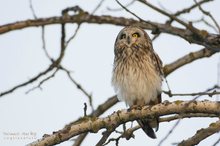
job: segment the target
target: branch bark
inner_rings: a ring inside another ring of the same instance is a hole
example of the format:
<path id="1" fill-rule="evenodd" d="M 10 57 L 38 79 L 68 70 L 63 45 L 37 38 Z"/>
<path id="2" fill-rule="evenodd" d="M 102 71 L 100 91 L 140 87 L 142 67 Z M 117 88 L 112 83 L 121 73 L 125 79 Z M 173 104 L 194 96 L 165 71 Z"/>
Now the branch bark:
<path id="1" fill-rule="evenodd" d="M 79 121 L 68 126 L 63 129 L 46 136 L 39 140 L 28 145 L 29 146 L 40 146 L 45 145 L 49 146 L 51 145 L 58 144 L 82 133 L 89 132 L 95 133 L 104 128 L 108 130 L 110 130 L 116 128 L 121 124 L 125 123 L 129 121 L 132 121 L 143 118 L 151 118 L 155 116 L 156 115 L 160 116 L 172 114 L 195 113 L 201 113 L 214 114 L 219 115 L 220 113 L 220 103 L 218 102 L 206 101 L 199 101 L 189 102 L 180 101 L 176 102 L 167 102 L 163 103 L 153 106 L 145 106 L 141 109 L 133 109 L 129 111 L 125 110 L 121 110 L 113 113 L 113 114 L 109 116 L 104 118 L 90 117 L 84 117 L 80 120 Z"/>
<path id="2" fill-rule="evenodd" d="M 209 57 L 218 52 L 211 50 L 210 50 L 206 48 L 205 48 L 203 49 L 202 49 L 198 51 L 192 52 L 178 59 L 172 63 L 169 64 L 164 66 L 163 70 L 165 75 L 167 75 L 171 73 L 182 66 L 192 62 L 198 59 L 206 57 Z"/>
<path id="3" fill-rule="evenodd" d="M 3 34 L 11 31 L 25 28 L 32 27 L 44 26 L 54 24 L 75 23 L 82 24 L 80 23 L 84 23 L 105 24 L 112 24 L 122 26 L 134 24 L 138 24 L 141 28 L 147 29 L 170 34 L 179 36 L 191 43 L 199 44 L 211 49 L 219 51 L 220 45 L 220 35 L 218 34 L 211 34 L 204 30 L 197 30 L 201 37 L 199 37 L 192 32 L 188 29 L 183 29 L 166 24 L 164 24 L 153 22 L 148 21 L 142 22 L 132 19 L 120 17 L 106 16 L 105 15 L 101 16 L 92 15 L 82 10 L 82 11 L 77 14 L 70 16 L 71 15 L 66 15 L 58 17 L 40 18 L 38 19 L 21 21 L 13 23 L 0 26 L 0 34 Z"/>
<path id="4" fill-rule="evenodd" d="M 218 122 L 212 123 L 208 126 L 210 127 L 204 128 L 206 129 L 203 128 L 197 131 L 195 135 L 192 137 L 186 140 L 183 140 L 180 144 L 179 142 L 178 146 L 190 146 L 199 144 L 200 142 L 209 136 L 219 131 L 220 131 L 220 120 L 216 121 Z"/>

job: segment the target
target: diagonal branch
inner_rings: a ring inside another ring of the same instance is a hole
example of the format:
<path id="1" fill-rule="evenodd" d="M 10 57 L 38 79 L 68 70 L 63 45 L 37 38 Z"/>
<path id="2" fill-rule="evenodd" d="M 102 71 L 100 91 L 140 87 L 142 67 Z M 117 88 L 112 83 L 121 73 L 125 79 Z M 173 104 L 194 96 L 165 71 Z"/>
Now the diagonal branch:
<path id="1" fill-rule="evenodd" d="M 202 0 L 198 2 L 189 7 L 176 12 L 174 15 L 174 16 L 178 16 L 185 13 L 188 13 L 195 8 L 200 6 L 205 3 L 212 1 L 214 0 Z"/>
<path id="2" fill-rule="evenodd" d="M 193 52 L 192 52 L 180 58 L 172 63 L 171 63 L 167 65 L 165 65 L 163 70 L 165 75 L 172 73 L 172 72 L 181 67 L 184 65 L 185 65 L 201 58 L 208 57 L 209 57 L 216 53 L 216 51 L 210 50 L 206 48 L 200 50 L 199 51 Z"/>
<path id="3" fill-rule="evenodd" d="M 199 6 L 199 10 L 204 14 L 208 16 L 214 23 L 220 34 L 220 27 L 218 23 L 215 19 L 210 12 L 204 10 L 201 6 L 202 5 L 197 5 Z M 193 1 L 197 4 L 199 3 L 195 0 Z"/>
<path id="4" fill-rule="evenodd" d="M 198 35 L 199 38 L 200 34 L 199 34 L 197 29 L 194 27 L 179 19 L 175 16 L 171 14 L 170 14 L 163 10 L 153 5 L 147 1 L 145 0 L 139 0 L 140 2 L 148 6 L 154 10 L 162 14 L 163 15 L 164 15 L 172 19 L 173 20 L 174 20 L 180 24 L 184 26 L 196 35 Z"/>
<path id="5" fill-rule="evenodd" d="M 215 133 L 220 131 L 220 120 L 218 121 L 210 124 L 209 127 L 205 128 L 205 129 L 203 128 L 197 131 L 195 135 L 190 138 L 186 140 L 183 140 L 180 144 L 179 142 L 178 146 L 188 146 L 195 145 L 199 144 L 199 142 L 212 135 L 215 134 Z"/>
<path id="6" fill-rule="evenodd" d="M 201 113 L 214 114 L 219 115 L 220 113 L 220 103 L 218 102 L 206 101 L 198 101 L 190 102 L 178 101 L 178 103 L 172 102 L 167 102 L 163 103 L 153 106 L 145 106 L 141 109 L 123 110 L 122 110 L 115 112 L 107 117 L 103 118 L 91 117 L 85 117 L 81 119 L 77 122 L 67 126 L 65 128 L 44 137 L 28 145 L 30 146 L 34 146 L 49 145 L 47 146 L 58 144 L 82 133 L 89 132 L 95 133 L 104 128 L 108 130 L 109 129 L 115 128 L 122 124 L 127 122 L 132 121 L 143 118 L 150 118 L 156 116 L 154 115 L 160 116 L 173 114 L 192 113 Z"/>

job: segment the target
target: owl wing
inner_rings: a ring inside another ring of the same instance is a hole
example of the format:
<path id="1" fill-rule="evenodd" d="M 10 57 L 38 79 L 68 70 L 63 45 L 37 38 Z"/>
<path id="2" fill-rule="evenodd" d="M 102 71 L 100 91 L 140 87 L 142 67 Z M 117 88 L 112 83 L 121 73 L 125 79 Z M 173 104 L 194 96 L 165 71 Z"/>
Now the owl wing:
<path id="1" fill-rule="evenodd" d="M 162 78 L 164 76 L 163 69 L 163 64 L 160 58 L 154 50 L 153 47 L 152 42 L 148 36 L 146 43 L 145 42 L 145 47 L 147 47 L 146 50 L 148 50 L 149 48 L 151 55 L 150 53 L 152 60 L 153 58 L 153 63 L 156 68 L 157 71 L 160 75 Z"/>
<path id="2" fill-rule="evenodd" d="M 153 51 L 153 59 L 155 60 L 154 63 L 155 66 L 157 70 L 160 74 L 162 76 L 164 76 L 163 69 L 163 65 L 161 60 L 155 51 L 154 53 Z"/>

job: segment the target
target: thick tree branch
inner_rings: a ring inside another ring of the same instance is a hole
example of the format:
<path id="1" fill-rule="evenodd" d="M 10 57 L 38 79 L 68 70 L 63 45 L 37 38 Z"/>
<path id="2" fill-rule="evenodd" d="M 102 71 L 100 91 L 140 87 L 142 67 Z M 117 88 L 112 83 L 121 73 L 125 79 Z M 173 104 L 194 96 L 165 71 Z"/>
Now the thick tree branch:
<path id="1" fill-rule="evenodd" d="M 180 144 L 179 142 L 178 146 L 190 146 L 199 144 L 201 141 L 213 134 L 215 134 L 215 133 L 220 131 L 220 120 L 214 123 L 211 123 L 208 128 L 203 129 L 205 128 L 203 128 L 197 131 L 195 135 L 192 137 L 186 140 L 183 140 Z"/>
<path id="2" fill-rule="evenodd" d="M 170 25 L 153 22 L 148 21 L 142 22 L 137 21 L 133 19 L 124 18 L 122 17 L 102 16 L 90 15 L 89 13 L 85 12 L 82 10 L 77 14 L 72 16 L 68 15 L 61 16 L 59 17 L 39 18 L 40 19 L 21 21 L 17 22 L 0 26 L 0 34 L 6 33 L 15 30 L 31 27 L 35 27 L 49 25 L 55 24 L 72 23 L 78 23 L 78 24 L 86 22 L 88 23 L 101 24 L 111 24 L 123 26 L 127 25 L 136 24 L 145 29 L 147 29 L 170 34 L 179 36 L 191 43 L 194 43 L 202 45 L 210 49 L 216 50 L 219 51 L 220 45 L 220 35 L 214 34 L 209 34 L 207 31 L 203 30 L 198 30 L 200 34 L 200 37 L 199 37 L 188 29 L 183 29 L 175 27 Z"/>
<path id="3" fill-rule="evenodd" d="M 214 114 L 219 115 L 220 113 L 220 103 L 218 102 L 206 101 L 199 101 L 189 102 L 179 101 L 177 102 L 167 102 L 163 103 L 153 106 L 145 106 L 141 109 L 133 109 L 129 111 L 125 110 L 120 110 L 105 118 L 89 117 L 85 117 L 73 124 L 68 126 L 63 129 L 46 136 L 39 140 L 28 145 L 31 146 L 36 146 L 47 145 L 47 146 L 51 145 L 58 144 L 80 134 L 87 132 L 97 133 L 100 129 L 106 128 L 108 130 L 113 129 L 124 123 L 142 118 L 151 118 L 155 116 L 156 115 L 160 116 L 172 114 L 189 113 L 201 113 Z"/>
<path id="4" fill-rule="evenodd" d="M 186 118 L 199 117 L 205 117 L 214 118 L 218 117 L 218 115 L 212 114 L 195 113 L 190 113 L 192 114 L 183 114 L 179 115 L 179 114 L 176 115 L 163 118 L 161 118 L 160 117 L 159 122 L 168 122 L 174 120 Z M 137 130 L 141 128 L 139 125 L 137 125 L 133 127 L 128 129 L 121 133 L 121 135 L 117 138 L 112 138 L 108 140 L 105 144 L 107 144 L 111 142 L 112 141 L 117 141 L 115 142 L 119 141 L 120 138 L 126 138 L 126 140 L 130 140 L 128 139 L 133 138 L 135 137 L 133 133 Z"/>

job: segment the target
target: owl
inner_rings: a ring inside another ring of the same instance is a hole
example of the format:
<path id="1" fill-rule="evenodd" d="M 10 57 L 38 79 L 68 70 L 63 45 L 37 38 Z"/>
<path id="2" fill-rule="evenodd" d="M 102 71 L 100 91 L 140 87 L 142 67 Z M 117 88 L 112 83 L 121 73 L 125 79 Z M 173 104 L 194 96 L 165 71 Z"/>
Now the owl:
<path id="1" fill-rule="evenodd" d="M 162 62 L 159 57 L 153 49 L 151 40 L 146 32 L 142 28 L 135 26 L 127 26 L 120 31 L 116 39 L 114 49 L 114 54 L 115 54 L 113 71 L 112 80 L 112 84 L 119 100 L 123 100 L 128 105 L 132 108 L 133 107 L 148 105 L 153 105 L 157 104 L 161 102 L 161 89 L 163 77 Z M 154 127 L 157 131 L 159 126 L 158 117 L 154 117 L 153 119 L 142 119 L 137 121 L 140 126 L 147 135 L 152 138 L 157 138 L 153 129 Z"/>

